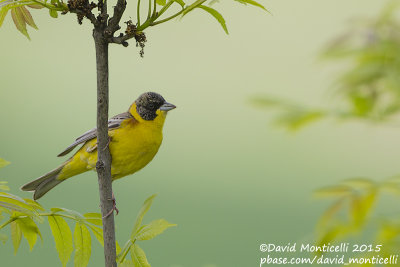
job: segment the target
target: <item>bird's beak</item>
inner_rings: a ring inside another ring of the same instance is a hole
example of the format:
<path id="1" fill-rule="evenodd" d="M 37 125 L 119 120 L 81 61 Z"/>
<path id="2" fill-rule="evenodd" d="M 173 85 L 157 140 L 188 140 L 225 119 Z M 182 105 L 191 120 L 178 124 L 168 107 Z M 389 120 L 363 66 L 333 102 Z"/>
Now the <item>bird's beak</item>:
<path id="1" fill-rule="evenodd" d="M 169 111 L 176 108 L 176 106 L 170 103 L 166 102 L 159 108 L 161 111 Z"/>

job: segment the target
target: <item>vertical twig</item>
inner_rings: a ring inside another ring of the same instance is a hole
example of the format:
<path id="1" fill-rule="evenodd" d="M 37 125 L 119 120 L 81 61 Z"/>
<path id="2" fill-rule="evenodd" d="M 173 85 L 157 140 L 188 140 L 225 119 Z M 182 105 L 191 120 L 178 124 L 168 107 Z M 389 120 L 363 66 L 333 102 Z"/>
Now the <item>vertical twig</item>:
<path id="1" fill-rule="evenodd" d="M 108 65 L 108 44 L 107 39 L 103 36 L 106 24 L 102 23 L 94 28 L 93 35 L 95 43 L 96 53 L 97 81 L 97 123 L 98 161 L 96 167 L 98 177 L 101 212 L 103 216 L 103 230 L 104 243 L 105 265 L 107 267 L 116 267 L 116 248 L 115 235 L 114 214 L 112 213 L 108 216 L 104 217 L 113 208 L 112 193 L 111 166 L 111 156 L 108 145 L 109 141 L 108 132 L 108 115 L 109 93 L 109 87 L 108 78 L 109 74 Z"/>

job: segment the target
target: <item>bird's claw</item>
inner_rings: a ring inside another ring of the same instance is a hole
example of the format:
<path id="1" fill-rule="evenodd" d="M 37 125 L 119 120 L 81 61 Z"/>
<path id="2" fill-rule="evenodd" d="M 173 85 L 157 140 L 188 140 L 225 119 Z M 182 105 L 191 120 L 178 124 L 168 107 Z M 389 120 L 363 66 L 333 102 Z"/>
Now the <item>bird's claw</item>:
<path id="1" fill-rule="evenodd" d="M 114 210 L 116 211 L 116 215 L 120 214 L 119 213 L 119 211 L 117 207 L 116 206 L 116 200 L 114 196 L 114 193 L 112 193 L 112 198 L 108 200 L 112 200 L 113 202 L 113 206 L 111 210 L 105 215 L 102 217 L 103 219 L 106 218 L 112 214 Z"/>
<path id="2" fill-rule="evenodd" d="M 108 136 L 108 140 L 107 145 L 103 148 L 103 152 L 107 147 L 109 147 L 110 142 L 112 141 L 112 137 Z M 115 200 L 115 199 L 114 198 L 114 200 Z"/>

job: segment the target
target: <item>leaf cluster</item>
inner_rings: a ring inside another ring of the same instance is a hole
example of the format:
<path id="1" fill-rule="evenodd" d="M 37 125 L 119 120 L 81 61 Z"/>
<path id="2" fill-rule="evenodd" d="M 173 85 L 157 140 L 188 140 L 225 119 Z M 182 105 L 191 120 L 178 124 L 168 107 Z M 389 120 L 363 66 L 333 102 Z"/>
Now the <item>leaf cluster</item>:
<path id="1" fill-rule="evenodd" d="M 54 239 L 57 252 L 62 265 L 65 266 L 70 261 L 72 253 L 74 252 L 74 266 L 79 267 L 84 267 L 88 265 L 91 256 L 92 246 L 92 235 L 102 246 L 104 245 L 102 223 L 102 218 L 100 213 L 88 213 L 82 214 L 75 211 L 63 208 L 51 208 L 49 212 L 37 202 L 29 199 L 19 197 L 8 192 L 10 189 L 5 181 L 0 181 L 0 239 L 4 244 L 8 239 L 8 235 L 1 231 L 7 226 L 10 226 L 11 239 L 15 255 L 19 249 L 23 236 L 32 251 L 38 239 L 44 240 L 39 227 L 43 222 L 47 221 Z M 168 228 L 176 225 L 170 223 L 163 219 L 155 220 L 147 224 L 142 224 L 144 216 L 148 211 L 153 202 L 155 194 L 145 201 L 137 217 L 130 237 L 125 246 L 121 249 L 117 242 L 118 263 L 122 266 L 143 267 L 150 267 L 144 251 L 137 245 L 138 241 L 150 240 L 164 232 Z M 0 169 L 10 163 L 0 158 Z M 131 261 L 126 258 L 127 254 L 131 254 Z M 70 226 L 71 222 L 75 224 L 73 231 Z"/>
<path id="2" fill-rule="evenodd" d="M 57 12 L 67 12 L 68 8 L 66 4 L 61 0 L 50 0 L 50 2 L 47 0 L 0 0 L 0 27 L 2 26 L 3 22 L 9 11 L 10 11 L 13 21 L 18 31 L 19 31 L 29 39 L 30 39 L 27 29 L 27 25 L 28 25 L 35 29 L 39 29 L 36 25 L 28 8 L 33 9 L 38 9 L 47 8 L 51 17 L 55 18 L 59 17 Z"/>
<path id="3" fill-rule="evenodd" d="M 138 241 L 143 241 L 152 239 L 162 233 L 167 229 L 171 227 L 176 226 L 176 224 L 172 224 L 167 221 L 163 219 L 155 220 L 147 224 L 142 224 L 144 216 L 150 208 L 156 195 L 151 195 L 144 203 L 141 209 L 138 214 L 133 228 L 131 234 L 130 239 L 127 241 L 122 249 L 117 245 L 117 261 L 121 266 L 146 267 L 150 267 L 146 256 L 144 251 L 138 246 Z M 129 253 L 131 257 L 131 260 L 127 259 Z"/>
<path id="4" fill-rule="evenodd" d="M 395 196 L 400 196 L 400 176 L 394 176 L 379 182 L 363 177 L 352 178 L 344 180 L 338 184 L 316 190 L 314 196 L 320 199 L 333 199 L 332 203 L 324 212 L 321 216 L 316 226 L 317 234 L 317 242 L 319 245 L 326 244 L 345 239 L 363 232 L 369 226 L 373 228 L 375 224 L 376 234 L 376 244 L 385 244 L 385 247 L 390 247 L 385 243 L 390 239 L 394 240 L 396 238 L 400 239 L 400 223 L 390 223 L 393 217 L 389 216 L 384 217 L 380 214 L 379 220 L 374 220 L 372 215 L 377 212 L 377 203 L 380 197 L 387 194 L 391 194 Z M 396 249 L 400 249 L 399 244 Z"/>
<path id="5" fill-rule="evenodd" d="M 26 0 L 0 0 L 0 28 L 9 10 L 11 10 L 11 15 L 17 29 L 29 39 L 30 38 L 26 26 L 28 25 L 36 29 L 38 29 L 27 7 L 36 9 L 47 8 L 51 17 L 58 18 L 58 12 L 65 14 L 69 12 L 78 14 L 78 20 L 81 24 L 83 18 L 86 17 L 95 25 L 98 21 L 102 19 L 100 15 L 96 17 L 91 11 L 96 7 L 101 9 L 102 5 L 107 5 L 108 2 L 98 1 L 98 4 L 90 4 L 88 0 L 70 0 L 66 3 L 61 0 Z M 182 0 L 148 0 L 148 6 L 147 15 L 145 21 L 141 24 L 142 15 L 140 15 L 142 2 L 141 0 L 137 0 L 137 20 L 134 31 L 130 35 L 128 25 L 125 31 L 125 35 L 121 33 L 119 37 L 110 38 L 110 42 L 127 45 L 126 41 L 134 36 L 139 44 L 143 45 L 138 38 L 147 27 L 153 26 L 167 22 L 179 16 L 182 17 L 196 9 L 204 10 L 216 19 L 226 33 L 228 34 L 228 29 L 224 18 L 218 11 L 210 6 L 205 5 L 208 0 L 198 0 L 189 4 Z M 265 7 L 256 1 L 250 0 L 233 0 L 242 4 L 255 6 L 263 9 L 267 11 Z M 165 16 L 166 13 L 173 4 L 178 4 L 181 8 L 179 12 Z M 127 3 L 124 1 L 119 8 L 124 10 Z M 210 5 L 219 1 L 208 1 Z M 84 8 L 81 10 L 78 8 Z"/>
<path id="6" fill-rule="evenodd" d="M 330 62 L 340 62 L 347 67 L 345 71 L 337 77 L 333 85 L 334 94 L 340 101 L 331 108 L 311 108 L 306 105 L 300 104 L 287 105 L 288 101 L 269 97 L 256 97 L 252 100 L 257 106 L 273 108 L 279 112 L 275 120 L 279 125 L 291 130 L 297 130 L 310 123 L 324 118 L 345 119 L 359 119 L 371 122 L 385 122 L 395 118 L 400 112 L 400 79 L 398 74 L 400 70 L 400 22 L 397 15 L 400 5 L 396 2 L 391 2 L 376 18 L 358 20 L 354 22 L 349 30 L 331 42 L 321 54 L 321 58 Z"/>

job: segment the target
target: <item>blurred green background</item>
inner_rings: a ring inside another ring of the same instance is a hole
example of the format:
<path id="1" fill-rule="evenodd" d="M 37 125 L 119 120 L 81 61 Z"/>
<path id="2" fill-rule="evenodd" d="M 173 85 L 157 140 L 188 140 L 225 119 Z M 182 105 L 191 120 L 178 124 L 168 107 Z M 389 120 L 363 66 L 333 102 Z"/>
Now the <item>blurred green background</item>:
<path id="1" fill-rule="evenodd" d="M 132 43 L 128 48 L 110 46 L 110 116 L 125 111 L 141 92 L 154 90 L 179 107 L 169 114 L 164 130 L 164 142 L 158 154 L 151 164 L 138 173 L 113 184 L 120 214 L 116 218 L 118 241 L 123 244 L 128 237 L 137 212 L 145 198 L 154 193 L 159 194 L 146 220 L 162 217 L 179 225 L 152 241 L 141 243 L 153 267 L 197 267 L 258 266 L 260 257 L 266 257 L 259 250 L 260 243 L 281 243 L 311 241 L 316 220 L 327 205 L 312 199 L 311 192 L 317 188 L 351 176 L 387 177 L 398 173 L 398 130 L 396 125 L 373 125 L 359 122 L 340 124 L 325 122 L 313 125 L 294 135 L 268 125 L 270 114 L 251 106 L 249 98 L 255 95 L 269 94 L 287 97 L 311 104 L 319 104 L 330 99 L 327 89 L 342 68 L 317 61 L 317 55 L 328 41 L 347 28 L 353 17 L 375 16 L 388 1 L 361 0 L 311 1 L 274 1 L 261 1 L 273 14 L 268 15 L 260 9 L 247 7 L 228 1 L 221 1 L 216 6 L 226 19 L 230 33 L 228 37 L 209 15 L 199 10 L 184 18 L 147 31 L 147 41 L 144 59 L 139 57 L 139 49 Z M 82 133 L 94 126 L 96 107 L 94 48 L 88 21 L 80 27 L 72 15 L 53 19 L 45 12 L 33 10 L 33 14 L 40 31 L 30 30 L 32 42 L 16 31 L 9 16 L 1 29 L 0 100 L 0 116 L 2 123 L 0 134 L 0 156 L 13 163 L 1 170 L 0 179 L 9 181 L 13 193 L 27 197 L 31 194 L 17 191 L 22 184 L 47 172 L 62 162 L 56 155 Z M 60 206 L 84 213 L 98 210 L 98 187 L 95 173 L 87 173 L 60 185 L 39 202 L 46 207 Z M 60 266 L 57 254 L 47 226 L 43 224 L 44 242 L 28 254 L 26 241 L 15 257 L 10 243 L 2 246 L 0 252 L 1 266 Z M 103 261 L 102 250 L 96 243 L 89 266 L 101 266 Z M 134 18 L 134 5 L 127 8 Z"/>

